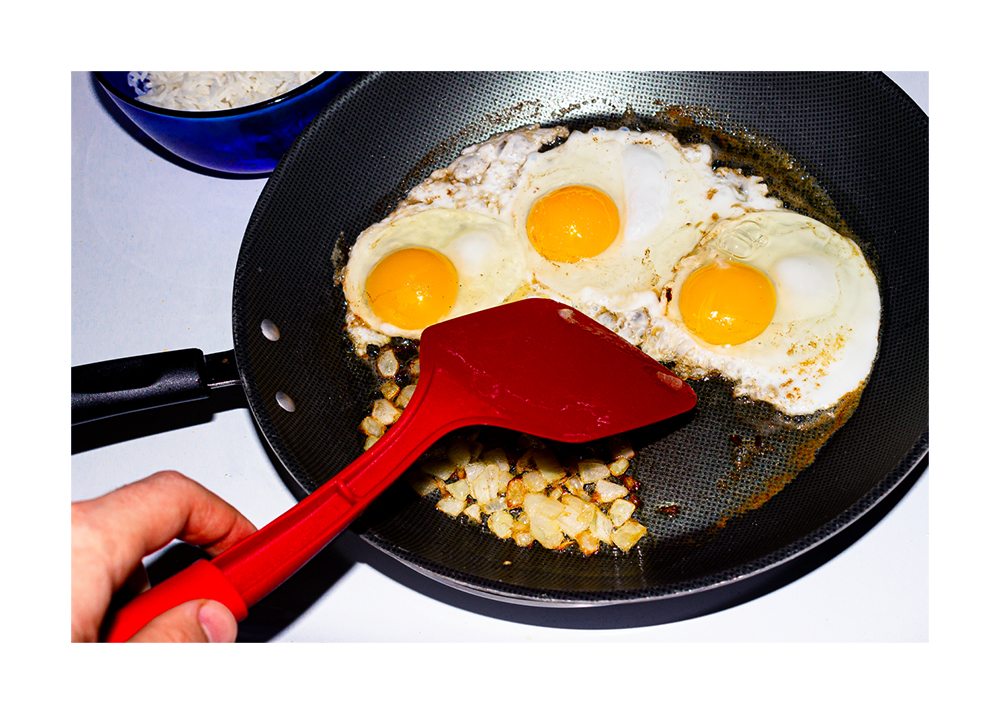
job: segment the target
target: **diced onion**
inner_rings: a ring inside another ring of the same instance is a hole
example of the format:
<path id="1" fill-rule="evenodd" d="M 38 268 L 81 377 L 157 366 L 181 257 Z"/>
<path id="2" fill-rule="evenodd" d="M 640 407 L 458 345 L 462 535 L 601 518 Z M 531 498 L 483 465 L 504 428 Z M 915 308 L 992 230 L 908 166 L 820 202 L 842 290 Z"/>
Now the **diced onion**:
<path id="1" fill-rule="evenodd" d="M 436 505 L 437 509 L 451 516 L 456 517 L 466 509 L 466 502 L 450 496 L 439 499 Z"/>
<path id="2" fill-rule="evenodd" d="M 607 478 L 610 474 L 610 470 L 604 462 L 594 459 L 588 460 L 581 460 L 578 465 L 578 470 L 579 478 L 585 483 L 594 483 Z"/>
<path id="3" fill-rule="evenodd" d="M 380 387 L 380 391 L 385 398 L 385 399 L 392 400 L 401 392 L 400 388 L 394 381 L 386 381 Z"/>
<path id="4" fill-rule="evenodd" d="M 509 538 L 512 534 L 512 528 L 514 524 L 514 520 L 509 512 L 501 510 L 490 515 L 487 521 L 488 526 L 499 538 Z"/>
<path id="5" fill-rule="evenodd" d="M 391 378 L 395 376 L 399 368 L 399 363 L 397 358 L 392 349 L 385 349 L 381 351 L 376 360 L 376 367 L 380 375 L 386 378 Z"/>
<path id="6" fill-rule="evenodd" d="M 548 483 L 539 471 L 529 471 L 522 476 L 523 482 L 528 491 L 537 493 L 544 491 Z"/>
<path id="7" fill-rule="evenodd" d="M 619 499 L 614 501 L 608 511 L 608 515 L 615 527 L 619 527 L 625 523 L 631 516 L 635 509 L 635 505 L 628 501 L 623 499 Z"/>
<path id="8" fill-rule="evenodd" d="M 595 494 L 601 503 L 611 503 L 628 495 L 628 491 L 625 487 L 607 480 L 601 480 L 596 482 L 595 487 Z"/>
<path id="9" fill-rule="evenodd" d="M 360 427 L 363 432 L 369 436 L 380 437 L 384 432 L 384 425 L 376 419 L 370 416 L 366 416 L 362 421 Z"/>
<path id="10" fill-rule="evenodd" d="M 408 404 L 416 388 L 416 384 L 410 384 L 401 389 L 395 401 L 396 406 L 400 408 L 405 408 Z"/>
<path id="11" fill-rule="evenodd" d="M 391 402 L 386 399 L 380 399 L 375 402 L 372 412 L 372 417 L 377 421 L 384 426 L 388 426 L 394 423 L 402 413 Z"/>
<path id="12" fill-rule="evenodd" d="M 459 479 L 451 483 L 447 483 L 445 487 L 451 496 L 464 502 L 470 494 L 470 487 L 467 479 Z"/>
<path id="13" fill-rule="evenodd" d="M 506 491 L 506 501 L 507 507 L 511 509 L 520 508 L 523 504 L 523 499 L 528 490 L 524 483 L 523 479 L 519 478 L 514 478 L 508 483 Z"/>
<path id="14" fill-rule="evenodd" d="M 485 450 L 476 430 L 465 436 L 456 435 L 428 450 L 415 476 L 408 476 L 418 492 L 429 496 L 439 490 L 437 508 L 453 517 L 463 514 L 473 523 L 483 524 L 483 515 L 490 531 L 499 538 L 511 538 L 518 546 L 527 547 L 537 542 L 541 547 L 561 550 L 575 544 L 579 552 L 588 556 L 599 552 L 602 542 L 628 552 L 646 532 L 646 528 L 633 519 L 637 506 L 627 498 L 630 490 L 638 487 L 633 478 L 623 475 L 629 467 L 628 459 L 620 456 L 608 464 L 594 457 L 568 463 L 569 468 L 560 463 L 553 452 L 533 437 L 520 436 L 518 445 L 526 449 L 519 458 L 513 459 L 504 448 L 496 447 Z M 627 487 L 611 479 L 614 473 L 632 485 Z"/>
<path id="15" fill-rule="evenodd" d="M 621 526 L 615 529 L 611 537 L 613 543 L 626 552 L 630 550 L 647 531 L 646 527 L 633 520 L 628 520 Z"/>
<path id="16" fill-rule="evenodd" d="M 608 466 L 610 473 L 615 476 L 621 476 L 628 470 L 630 463 L 627 458 L 619 458 Z"/>

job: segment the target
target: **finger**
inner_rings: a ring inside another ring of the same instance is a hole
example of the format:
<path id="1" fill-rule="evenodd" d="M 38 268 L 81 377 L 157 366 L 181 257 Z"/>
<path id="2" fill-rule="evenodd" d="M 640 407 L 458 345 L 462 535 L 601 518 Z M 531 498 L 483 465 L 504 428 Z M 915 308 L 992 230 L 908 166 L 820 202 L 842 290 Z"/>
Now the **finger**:
<path id="1" fill-rule="evenodd" d="M 93 500 L 73 504 L 74 533 L 78 515 L 85 526 L 98 535 L 108 574 L 114 591 L 120 587 L 143 557 L 162 547 L 175 538 L 203 547 L 213 557 L 254 532 L 256 528 L 231 505 L 196 482 L 176 472 L 167 471 L 158 473 Z"/>
<path id="2" fill-rule="evenodd" d="M 179 605 L 155 618 L 132 637 L 129 642 L 163 643 L 174 642 L 195 643 L 218 642 L 234 642 L 237 634 L 237 623 L 231 612 L 218 602 L 209 600 L 196 600 Z"/>

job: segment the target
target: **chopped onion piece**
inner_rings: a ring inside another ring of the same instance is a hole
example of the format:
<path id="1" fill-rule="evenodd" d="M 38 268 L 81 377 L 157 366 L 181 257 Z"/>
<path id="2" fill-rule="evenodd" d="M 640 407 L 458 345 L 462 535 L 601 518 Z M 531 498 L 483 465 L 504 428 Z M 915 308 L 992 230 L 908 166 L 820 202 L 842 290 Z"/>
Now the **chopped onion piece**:
<path id="1" fill-rule="evenodd" d="M 484 504 L 489 501 L 496 495 L 491 493 L 490 485 L 490 480 L 487 473 L 487 467 L 481 463 L 477 462 L 473 462 L 466 465 L 465 471 L 466 475 L 466 479 L 469 483 L 471 490 L 471 495 L 474 500 Z"/>
<path id="2" fill-rule="evenodd" d="M 491 493 L 504 494 L 508 484 L 512 477 L 509 471 L 501 470 L 495 463 L 487 462 L 487 475 L 490 480 L 490 484 Z"/>
<path id="3" fill-rule="evenodd" d="M 608 515 L 615 527 L 620 527 L 630 518 L 635 509 L 635 505 L 628 501 L 623 499 L 619 499 L 614 501 L 608 511 Z"/>
<path id="4" fill-rule="evenodd" d="M 597 505 L 591 502 L 586 502 L 581 513 L 580 519 L 587 523 L 589 527 L 593 527 L 596 521 L 597 514 L 602 513 Z"/>
<path id="5" fill-rule="evenodd" d="M 585 514 L 584 509 L 587 503 L 576 497 L 571 495 L 567 495 L 562 498 L 563 510 L 557 518 L 559 524 L 564 533 L 569 536 L 574 538 L 580 533 L 588 528 L 590 524 L 589 514 Z"/>
<path id="6" fill-rule="evenodd" d="M 529 492 L 543 492 L 547 485 L 546 481 L 540 472 L 536 471 L 529 471 L 522 476 L 522 481 Z"/>
<path id="7" fill-rule="evenodd" d="M 500 448 L 494 448 L 487 452 L 483 453 L 481 459 L 487 462 L 495 464 L 501 472 L 510 472 L 510 467 L 506 453 Z"/>
<path id="8" fill-rule="evenodd" d="M 578 476 L 573 476 L 566 479 L 562 484 L 568 492 L 582 499 L 589 499 L 589 496 L 584 489 L 582 481 L 580 480 Z"/>
<path id="9" fill-rule="evenodd" d="M 514 520 L 510 513 L 504 510 L 500 510 L 490 515 L 487 521 L 488 526 L 499 538 L 507 538 L 511 537 Z"/>
<path id="10" fill-rule="evenodd" d="M 451 516 L 456 517 L 466 508 L 466 502 L 450 496 L 439 499 L 436 505 L 437 509 Z"/>
<path id="11" fill-rule="evenodd" d="M 372 417 L 384 426 L 388 426 L 394 423 L 399 417 L 401 413 L 391 402 L 386 399 L 380 399 L 375 401 L 372 413 Z"/>
<path id="12" fill-rule="evenodd" d="M 600 542 L 589 530 L 583 530 L 576 538 L 577 543 L 581 551 L 586 555 L 592 555 L 599 550 Z"/>
<path id="13" fill-rule="evenodd" d="M 416 384 L 409 384 L 401 389 L 395 401 L 396 406 L 400 408 L 406 407 L 410 400 L 416 388 Z"/>
<path id="14" fill-rule="evenodd" d="M 385 349 L 380 352 L 376 361 L 376 367 L 380 375 L 386 378 L 391 378 L 395 376 L 399 367 L 399 363 L 392 349 Z"/>
<path id="15" fill-rule="evenodd" d="M 610 475 L 610 471 L 607 465 L 602 461 L 594 459 L 589 459 L 585 460 L 581 460 L 578 465 L 578 470 L 579 478 L 585 483 L 594 483 L 600 480 L 605 479 Z"/>
<path id="16" fill-rule="evenodd" d="M 550 451 L 546 449 L 533 452 L 534 463 L 537 469 L 549 483 L 551 483 L 565 476 L 566 471 L 559 462 L 554 454 Z"/>
<path id="17" fill-rule="evenodd" d="M 496 498 L 482 505 L 482 510 L 489 515 L 505 509 L 506 505 L 504 499 L 500 498 Z"/>
<path id="18" fill-rule="evenodd" d="M 621 476 L 628 470 L 630 463 L 626 458 L 619 458 L 608 466 L 610 473 L 615 476 Z"/>
<path id="19" fill-rule="evenodd" d="M 523 531 L 513 531 L 513 538 L 516 544 L 521 547 L 528 547 L 534 542 L 534 538 L 528 529 Z"/>
<path id="20" fill-rule="evenodd" d="M 524 500 L 524 510 L 530 520 L 534 520 L 536 517 L 554 520 L 563 512 L 563 506 L 560 501 L 548 497 L 543 494 L 533 493 L 529 493 Z"/>
<path id="21" fill-rule="evenodd" d="M 369 436 L 380 437 L 384 432 L 384 425 L 376 419 L 370 416 L 366 416 L 361 422 L 360 429 Z"/>
<path id="22" fill-rule="evenodd" d="M 646 527 L 633 520 L 628 520 L 614 531 L 612 535 L 612 542 L 622 550 L 628 552 L 647 531 Z"/>
<path id="23" fill-rule="evenodd" d="M 540 516 L 531 517 L 530 524 L 530 534 L 543 546 L 550 549 L 558 548 L 562 543 L 564 539 L 564 535 L 557 521 L 552 518 Z"/>
<path id="24" fill-rule="evenodd" d="M 596 482 L 594 492 L 599 502 L 604 503 L 611 503 L 617 499 L 625 498 L 628 494 L 628 490 L 623 486 L 602 479 Z"/>
<path id="25" fill-rule="evenodd" d="M 591 526 L 591 531 L 598 540 L 607 543 L 612 543 L 613 524 L 608 516 L 598 509 L 594 516 L 594 520 Z"/>
<path id="26" fill-rule="evenodd" d="M 459 479 L 453 482 L 444 485 L 453 498 L 465 501 L 470 493 L 470 487 L 467 479 Z"/>
<path id="27" fill-rule="evenodd" d="M 506 501 L 507 507 L 511 509 L 520 508 L 523 504 L 523 497 L 527 494 L 528 490 L 522 478 L 514 478 L 507 484 L 506 495 Z"/>
<path id="28" fill-rule="evenodd" d="M 400 393 L 400 387 L 393 381 L 386 381 L 380 387 L 380 391 L 385 398 L 385 399 L 392 400 Z"/>

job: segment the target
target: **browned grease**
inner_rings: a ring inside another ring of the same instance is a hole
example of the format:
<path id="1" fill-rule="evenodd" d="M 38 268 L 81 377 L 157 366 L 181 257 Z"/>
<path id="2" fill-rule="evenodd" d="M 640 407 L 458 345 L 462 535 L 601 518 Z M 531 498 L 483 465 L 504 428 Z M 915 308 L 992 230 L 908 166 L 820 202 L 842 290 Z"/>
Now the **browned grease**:
<path id="1" fill-rule="evenodd" d="M 803 438 L 793 447 L 790 455 L 784 463 L 785 468 L 777 471 L 762 482 L 760 491 L 755 493 L 740 506 L 724 514 L 715 526 L 722 528 L 729 519 L 760 507 L 779 492 L 804 469 L 814 462 L 818 452 L 834 433 L 843 426 L 857 408 L 864 387 L 860 386 L 847 395 L 832 409 L 815 418 L 812 424 L 802 429 Z M 725 488 L 728 481 L 739 480 L 752 462 L 753 457 L 769 448 L 767 440 L 761 437 L 743 454 L 734 454 L 733 467 L 727 476 L 720 480 L 720 488 Z"/>

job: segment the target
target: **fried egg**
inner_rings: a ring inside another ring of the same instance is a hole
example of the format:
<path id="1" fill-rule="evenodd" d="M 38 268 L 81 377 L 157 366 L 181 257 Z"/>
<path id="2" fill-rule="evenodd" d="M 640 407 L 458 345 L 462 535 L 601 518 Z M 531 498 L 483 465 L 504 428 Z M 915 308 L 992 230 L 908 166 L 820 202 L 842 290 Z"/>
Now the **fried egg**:
<path id="1" fill-rule="evenodd" d="M 687 378 L 719 373 L 733 383 L 735 393 L 770 402 L 788 415 L 810 414 L 834 406 L 841 398 L 864 386 L 877 352 L 880 315 L 880 300 L 876 278 L 857 244 L 815 220 L 786 210 L 755 212 L 716 224 L 689 255 L 680 260 L 668 286 L 672 298 L 666 303 L 665 320 L 656 321 L 662 330 L 647 352 L 676 361 L 678 374 Z"/>
<path id="2" fill-rule="evenodd" d="M 416 340 L 430 324 L 518 299 L 544 295 L 582 310 L 660 361 L 673 362 L 682 378 L 720 374 L 733 383 L 735 393 L 770 402 L 787 414 L 806 414 L 829 407 L 864 383 L 876 353 L 880 305 L 875 278 L 855 243 L 818 222 L 783 209 L 760 178 L 713 166 L 708 145 L 683 146 L 667 132 L 529 127 L 495 136 L 463 150 L 458 158 L 413 189 L 390 216 L 361 233 L 352 248 L 341 280 L 348 306 L 346 328 L 359 355 L 398 336 Z"/>
<path id="3" fill-rule="evenodd" d="M 518 247 L 511 226 L 495 218 L 477 213 L 449 208 L 434 208 L 391 218 L 378 224 L 364 233 L 352 251 L 351 261 L 344 275 L 343 288 L 355 318 L 356 341 L 385 344 L 393 335 L 417 340 L 425 326 L 503 303 L 525 279 L 525 257 Z"/>

